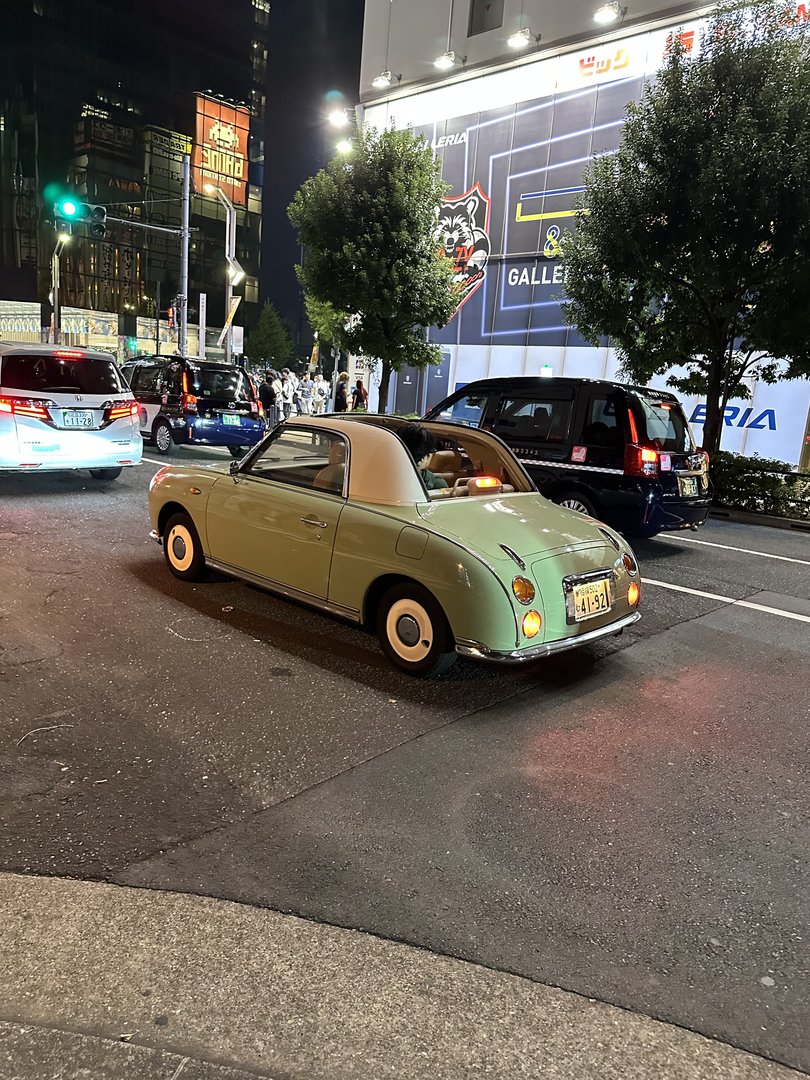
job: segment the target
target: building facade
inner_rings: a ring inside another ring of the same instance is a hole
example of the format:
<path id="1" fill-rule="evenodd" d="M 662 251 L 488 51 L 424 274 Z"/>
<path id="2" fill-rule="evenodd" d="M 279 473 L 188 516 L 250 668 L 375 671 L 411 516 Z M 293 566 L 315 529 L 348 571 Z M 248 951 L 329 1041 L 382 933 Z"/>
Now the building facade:
<path id="1" fill-rule="evenodd" d="M 62 257 L 62 301 L 65 305 L 132 316 L 153 316 L 158 303 L 165 314 L 178 290 L 179 239 L 139 228 L 143 224 L 180 227 L 183 152 L 217 158 L 208 180 L 234 195 L 237 209 L 237 258 L 246 271 L 240 320 L 250 322 L 258 311 L 269 16 L 270 0 L 236 0 L 228 6 L 177 0 L 168 5 L 149 0 L 130 6 L 111 0 L 5 0 L 6 25 L 0 43 L 0 299 L 46 302 L 50 288 L 50 262 L 54 244 L 52 193 L 62 191 L 108 208 L 106 236 L 92 240 L 78 226 Z M 194 319 L 200 293 L 207 294 L 208 321 L 223 325 L 225 298 L 225 210 L 214 191 L 198 190 L 192 197 L 189 308 Z M 231 132 L 225 119 L 238 114 L 240 121 Z"/>
<path id="2" fill-rule="evenodd" d="M 430 403 L 446 392 L 475 379 L 491 376 L 545 374 L 615 378 L 619 363 L 609 340 L 594 348 L 563 319 L 564 291 L 558 239 L 573 223 L 573 208 L 587 163 L 618 148 L 628 103 L 639 100 L 646 82 L 657 75 L 673 37 L 679 34 L 687 51 L 698 48 L 702 11 L 695 5 L 644 4 L 629 11 L 617 4 L 619 19 L 599 29 L 593 18 L 602 0 L 570 0 L 566 5 L 514 0 L 370 0 L 367 4 L 361 88 L 364 121 L 377 128 L 411 126 L 432 144 L 451 188 L 442 211 L 442 230 L 464 286 L 460 306 L 448 326 L 430 334 L 443 347 L 444 364 L 429 380 L 407 372 L 399 385 L 403 405 L 409 405 L 421 382 Z M 810 420 L 810 383 L 801 380 L 774 385 L 754 384 L 752 401 L 728 403 L 723 448 L 799 463 Z M 700 399 L 689 399 L 685 405 L 698 432 L 704 415 Z M 808 4 L 797 3 L 797 18 L 809 21 Z M 521 30 L 520 50 L 510 48 L 509 39 Z M 445 72 L 438 72 L 433 61 L 445 53 Z"/>

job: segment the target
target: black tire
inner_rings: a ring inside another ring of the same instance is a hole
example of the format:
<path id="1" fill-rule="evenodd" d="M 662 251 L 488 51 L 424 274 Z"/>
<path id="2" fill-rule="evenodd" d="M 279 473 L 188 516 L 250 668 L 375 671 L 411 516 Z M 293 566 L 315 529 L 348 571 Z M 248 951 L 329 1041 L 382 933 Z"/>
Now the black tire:
<path id="1" fill-rule="evenodd" d="M 174 441 L 171 428 L 167 421 L 163 420 L 157 420 L 153 426 L 152 431 L 152 438 L 156 451 L 162 455 L 169 455 L 173 449 Z"/>
<path id="2" fill-rule="evenodd" d="M 163 543 L 164 555 L 169 568 L 174 575 L 182 580 L 197 581 L 204 575 L 205 567 L 204 555 L 197 531 L 190 516 L 185 513 L 180 512 L 170 516 L 163 529 Z"/>
<path id="3" fill-rule="evenodd" d="M 447 671 L 457 659 L 451 632 L 444 613 L 436 600 L 426 589 L 415 583 L 402 583 L 390 587 L 381 599 L 377 612 L 377 632 L 383 651 L 390 662 L 400 670 L 419 677 L 435 677 Z"/>
<path id="4" fill-rule="evenodd" d="M 110 481 L 117 479 L 121 474 L 123 470 L 121 467 L 112 467 L 108 468 L 97 468 L 89 470 L 91 477 L 97 480 Z"/>
<path id="5" fill-rule="evenodd" d="M 573 510 L 584 515 L 590 516 L 598 519 L 599 515 L 592 500 L 578 491 L 570 490 L 558 494 L 554 496 L 554 500 L 557 504 Z"/>
<path id="6" fill-rule="evenodd" d="M 239 459 L 244 456 L 246 452 L 246 448 L 242 447 L 228 446 L 228 449 L 231 455 L 235 459 Z"/>

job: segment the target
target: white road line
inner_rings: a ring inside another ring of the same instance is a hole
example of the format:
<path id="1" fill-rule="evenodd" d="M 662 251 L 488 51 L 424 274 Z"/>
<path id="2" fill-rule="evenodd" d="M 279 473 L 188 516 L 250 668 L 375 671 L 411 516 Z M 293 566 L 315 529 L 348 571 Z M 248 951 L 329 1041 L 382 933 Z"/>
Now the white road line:
<path id="1" fill-rule="evenodd" d="M 674 591 L 722 602 L 729 606 L 737 606 L 801 622 L 810 624 L 810 616 L 775 608 L 750 601 L 730 597 L 647 578 L 642 578 L 643 585 L 651 585 Z"/>
<path id="2" fill-rule="evenodd" d="M 164 461 L 155 461 L 145 457 L 141 458 L 142 463 L 148 463 L 153 465 L 161 467 L 169 463 Z"/>
<path id="3" fill-rule="evenodd" d="M 665 538 L 693 544 L 748 554 L 798 564 L 810 566 L 810 560 L 806 560 L 790 557 L 782 556 L 777 554 L 748 549 L 681 536 L 675 537 L 665 537 Z"/>

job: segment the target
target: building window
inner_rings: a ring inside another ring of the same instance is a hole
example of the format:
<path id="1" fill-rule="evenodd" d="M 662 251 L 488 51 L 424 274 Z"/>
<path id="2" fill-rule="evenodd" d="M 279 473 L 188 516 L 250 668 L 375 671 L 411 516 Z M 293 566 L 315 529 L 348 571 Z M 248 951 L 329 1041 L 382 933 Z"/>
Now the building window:
<path id="1" fill-rule="evenodd" d="M 269 0 L 252 0 L 254 11 L 255 22 L 260 26 L 266 26 L 269 24 L 270 4 Z"/>
<path id="2" fill-rule="evenodd" d="M 265 114 L 266 102 L 266 95 L 259 90 L 254 88 L 251 92 L 251 111 L 253 116 L 257 118 L 263 118 Z"/>
<path id="3" fill-rule="evenodd" d="M 504 0 L 471 0 L 468 37 L 501 28 L 503 24 L 504 6 Z"/>
<path id="4" fill-rule="evenodd" d="M 253 277 L 247 277 L 245 281 L 244 293 L 245 303 L 258 303 L 259 297 L 259 283 L 257 278 Z"/>

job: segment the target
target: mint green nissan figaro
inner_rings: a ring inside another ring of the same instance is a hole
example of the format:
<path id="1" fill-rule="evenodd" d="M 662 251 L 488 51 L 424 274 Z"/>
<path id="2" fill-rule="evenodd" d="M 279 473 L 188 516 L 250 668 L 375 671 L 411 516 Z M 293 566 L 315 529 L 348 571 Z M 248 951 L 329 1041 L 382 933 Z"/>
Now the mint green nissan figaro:
<path id="1" fill-rule="evenodd" d="M 226 464 L 175 464 L 162 468 L 151 481 L 149 499 L 152 537 L 162 544 L 170 571 L 183 580 L 198 580 L 207 566 L 353 622 L 375 627 L 385 654 L 396 667 L 420 677 L 441 674 L 459 655 L 499 662 L 526 662 L 619 633 L 639 619 L 640 579 L 637 560 L 625 540 L 605 525 L 545 500 L 505 443 L 485 431 L 444 423 L 422 423 L 439 447 L 429 461 L 431 488 L 397 432 L 407 421 L 369 414 L 355 417 L 297 417 L 279 425 L 240 461 Z"/>

